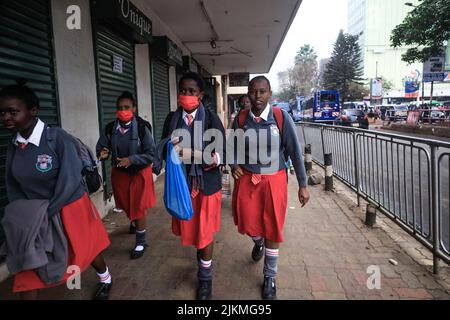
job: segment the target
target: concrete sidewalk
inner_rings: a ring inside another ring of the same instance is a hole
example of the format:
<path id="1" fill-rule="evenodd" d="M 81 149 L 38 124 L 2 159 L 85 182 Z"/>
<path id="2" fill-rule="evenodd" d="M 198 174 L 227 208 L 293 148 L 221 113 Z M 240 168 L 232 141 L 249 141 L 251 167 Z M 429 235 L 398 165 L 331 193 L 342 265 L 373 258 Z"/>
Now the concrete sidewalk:
<path id="1" fill-rule="evenodd" d="M 386 219 L 379 219 L 379 225 L 371 230 L 363 225 L 364 212 L 356 207 L 345 187 L 337 182 L 336 193 L 326 193 L 321 185 L 310 188 L 312 198 L 310 204 L 304 209 L 299 208 L 295 179 L 290 177 L 288 211 L 285 229 L 285 242 L 280 251 L 278 286 L 278 299 L 450 299 L 448 267 L 443 266 L 440 278 L 430 274 L 429 260 L 430 255 L 422 246 Z M 158 203 L 149 216 L 149 234 L 150 246 L 142 260 L 129 261 L 128 254 L 134 243 L 134 236 L 128 235 L 128 223 L 123 214 L 111 213 L 105 220 L 105 225 L 111 233 L 112 244 L 105 254 L 115 282 L 111 299 L 173 299 L 194 300 L 197 283 L 196 249 L 182 247 L 179 239 L 171 234 L 171 220 L 162 203 L 163 178 L 157 184 Z M 252 241 L 245 236 L 238 234 L 233 222 L 231 211 L 231 198 L 224 198 L 223 203 L 221 232 L 216 236 L 215 249 L 215 273 L 213 299 L 234 299 L 259 300 L 263 265 L 262 261 L 256 264 L 251 259 Z M 43 291 L 40 297 L 44 299 L 90 299 L 97 281 L 94 271 L 90 269 L 82 275 L 82 290 L 70 291 L 63 286 Z M 367 285 L 369 266 L 378 266 L 381 272 L 381 289 L 368 290 Z M 11 294 L 12 278 L 0 284 L 0 299 L 17 299 Z M 389 259 L 394 259 L 398 264 L 390 264 Z"/>

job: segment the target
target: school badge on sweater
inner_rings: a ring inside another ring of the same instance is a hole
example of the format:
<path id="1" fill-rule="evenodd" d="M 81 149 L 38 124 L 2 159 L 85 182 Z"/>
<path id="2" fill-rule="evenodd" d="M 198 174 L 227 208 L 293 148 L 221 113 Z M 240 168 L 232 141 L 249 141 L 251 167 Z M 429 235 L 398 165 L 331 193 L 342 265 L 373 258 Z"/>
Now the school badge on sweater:
<path id="1" fill-rule="evenodd" d="M 280 134 L 280 132 L 277 126 L 272 124 L 270 127 L 272 137 L 273 136 L 278 137 Z"/>
<path id="2" fill-rule="evenodd" d="M 48 155 L 40 155 L 37 157 L 37 161 L 36 166 L 37 170 L 44 173 L 50 171 L 52 168 L 52 157 Z"/>

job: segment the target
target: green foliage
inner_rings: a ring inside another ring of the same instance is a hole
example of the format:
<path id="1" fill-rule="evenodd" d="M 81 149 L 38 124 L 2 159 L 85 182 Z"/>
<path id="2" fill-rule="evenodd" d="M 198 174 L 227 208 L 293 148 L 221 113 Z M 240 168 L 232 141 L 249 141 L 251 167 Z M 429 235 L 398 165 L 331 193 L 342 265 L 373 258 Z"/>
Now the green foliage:
<path id="1" fill-rule="evenodd" d="M 298 52 L 295 58 L 295 65 L 297 65 L 307 63 L 313 63 L 317 61 L 317 55 L 313 47 L 312 48 L 309 44 L 305 44 L 307 45 L 302 46 Z"/>
<path id="2" fill-rule="evenodd" d="M 381 77 L 383 88 L 383 90 L 391 90 L 395 87 L 394 86 L 393 82 L 389 80 L 384 78 L 385 77 Z"/>
<path id="3" fill-rule="evenodd" d="M 422 0 L 418 6 L 408 14 L 404 21 L 393 30 L 391 37 L 391 45 L 395 48 L 406 46 L 413 46 L 402 56 L 402 60 L 408 63 L 420 62 L 424 62 L 430 58 L 441 54 L 444 43 L 450 39 L 450 0 Z"/>
<path id="4" fill-rule="evenodd" d="M 334 50 L 330 61 L 327 65 L 325 75 L 324 73 L 323 86 L 329 90 L 337 90 L 340 92 L 342 102 L 346 101 L 351 101 L 359 99 L 363 86 L 363 72 L 361 50 L 358 41 L 358 37 L 346 34 L 341 30 L 334 46 Z"/>
<path id="5" fill-rule="evenodd" d="M 295 59 L 295 65 L 287 70 L 278 74 L 279 81 L 281 90 L 277 94 L 279 98 L 285 100 L 294 99 L 298 94 L 303 96 L 308 95 L 318 86 L 318 70 L 317 55 L 313 47 L 307 44 L 298 49 Z"/>

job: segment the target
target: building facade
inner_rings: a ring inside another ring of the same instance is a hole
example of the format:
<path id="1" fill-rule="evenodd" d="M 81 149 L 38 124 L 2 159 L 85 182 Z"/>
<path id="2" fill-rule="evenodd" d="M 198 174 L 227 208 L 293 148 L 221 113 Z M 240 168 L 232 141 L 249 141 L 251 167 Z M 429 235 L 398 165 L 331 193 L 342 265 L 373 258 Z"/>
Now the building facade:
<path id="1" fill-rule="evenodd" d="M 174 0 L 1 0 L 0 8 L 0 88 L 13 84 L 20 78 L 27 78 L 27 83 L 37 94 L 41 102 L 40 118 L 49 124 L 61 127 L 84 142 L 93 150 L 101 132 L 107 123 L 115 119 L 116 99 L 125 89 L 136 96 L 139 115 L 152 124 L 154 139 L 158 142 L 161 137 L 164 121 L 169 112 L 177 109 L 177 83 L 184 72 L 191 71 L 201 74 L 206 82 L 205 93 L 208 97 L 208 107 L 224 120 L 227 110 L 227 88 L 226 75 L 230 72 L 252 71 L 265 72 L 269 70 L 293 19 L 301 4 L 301 0 L 289 0 L 280 5 L 269 5 L 264 13 L 257 17 L 261 22 L 242 18 L 249 17 L 258 0 L 251 0 L 242 5 L 241 1 L 211 2 L 202 7 L 203 1 L 187 0 L 182 2 Z M 104 188 L 92 196 L 92 200 L 104 217 L 114 205 L 111 186 L 109 162 L 105 162 L 102 172 L 105 181 Z M 0 219 L 7 200 L 4 178 L 7 145 L 12 134 L 0 126 Z M 263 29 L 273 41 L 267 48 L 267 37 L 256 37 Z M 218 54 L 219 50 L 226 50 L 230 54 Z M 0 245 L 2 236 L 0 227 Z"/>
<path id="2" fill-rule="evenodd" d="M 409 65 L 401 60 L 401 56 L 405 53 L 408 48 L 407 47 L 393 49 L 390 44 L 390 39 L 392 31 L 396 26 L 402 23 L 408 12 L 414 8 L 405 5 L 405 1 L 401 0 L 348 0 L 348 33 L 359 36 L 359 41 L 363 57 L 364 77 L 366 79 L 381 77 L 393 83 L 394 89 L 401 90 L 404 86 L 404 78 L 408 76 L 414 70 L 422 70 L 422 64 L 418 63 Z M 413 5 L 419 5 L 419 0 L 412 0 Z"/>

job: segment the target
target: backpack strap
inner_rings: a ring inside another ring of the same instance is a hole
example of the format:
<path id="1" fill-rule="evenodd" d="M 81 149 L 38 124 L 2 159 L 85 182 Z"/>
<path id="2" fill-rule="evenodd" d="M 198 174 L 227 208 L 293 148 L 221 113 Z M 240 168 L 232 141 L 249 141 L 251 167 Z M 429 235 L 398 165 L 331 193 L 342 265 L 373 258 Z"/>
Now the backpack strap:
<path id="1" fill-rule="evenodd" d="M 281 108 L 276 107 L 271 108 L 273 109 L 274 117 L 281 134 L 283 133 L 284 120 Z M 249 114 L 250 109 L 244 109 L 239 112 L 238 118 L 238 122 L 239 128 L 243 128 L 245 121 L 247 118 Z"/>
<path id="2" fill-rule="evenodd" d="M 208 109 L 210 108 L 205 108 L 206 120 L 206 126 L 208 126 L 204 129 L 206 130 L 210 129 L 212 126 L 212 118 L 211 114 L 212 112 Z"/>
<path id="3" fill-rule="evenodd" d="M 147 121 L 138 116 L 136 116 L 136 118 L 138 125 L 138 135 L 140 140 L 143 141 L 145 134 L 145 128 L 147 127 L 151 135 L 152 133 L 152 128 L 151 124 Z"/>
<path id="4" fill-rule="evenodd" d="M 57 131 L 62 129 L 56 127 L 52 127 L 48 126 L 46 129 L 46 136 L 49 148 L 51 149 L 51 151 L 58 155 L 57 150 L 59 149 L 57 143 Z M 67 132 L 64 133 L 68 136 L 67 137 L 71 138 L 74 143 L 77 150 L 77 152 L 81 159 L 81 151 L 78 142 L 78 141 L 82 141 Z"/>
<path id="5" fill-rule="evenodd" d="M 46 129 L 46 137 L 48 145 L 51 151 L 56 155 L 58 155 L 58 153 L 56 151 L 57 147 L 56 142 L 56 130 L 53 128 L 49 126 L 47 126 Z"/>
<path id="6" fill-rule="evenodd" d="M 114 127 L 115 121 L 108 123 L 106 127 L 105 128 L 105 132 L 106 136 L 110 142 L 111 140 L 111 138 L 114 132 Z"/>
<path id="7" fill-rule="evenodd" d="M 141 142 L 144 140 L 145 132 L 146 124 L 139 120 L 137 120 L 138 126 L 138 136 Z"/>
<path id="8" fill-rule="evenodd" d="M 283 134 L 284 119 L 281 108 L 276 107 L 271 108 L 273 109 L 274 117 L 277 124 L 278 128 L 280 132 L 280 134 Z"/>
<path id="9" fill-rule="evenodd" d="M 249 114 L 250 109 L 244 109 L 240 111 L 238 115 L 238 127 L 242 129 L 244 125 L 245 121 L 247 118 Z"/>

